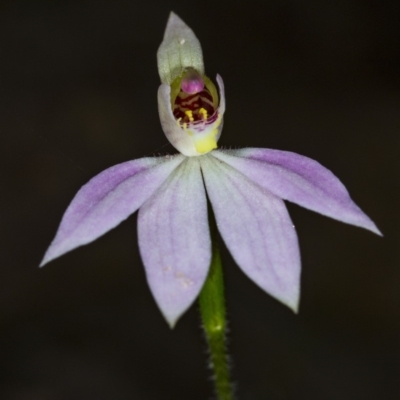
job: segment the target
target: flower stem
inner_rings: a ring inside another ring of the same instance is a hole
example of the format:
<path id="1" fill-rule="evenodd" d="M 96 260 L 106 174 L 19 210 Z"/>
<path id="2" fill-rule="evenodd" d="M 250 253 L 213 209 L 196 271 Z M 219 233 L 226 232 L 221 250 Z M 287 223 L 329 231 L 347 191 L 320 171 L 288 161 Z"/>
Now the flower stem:
<path id="1" fill-rule="evenodd" d="M 200 310 L 203 328 L 205 332 L 206 338 L 209 348 L 214 377 L 215 388 L 218 400 L 233 400 L 233 393 L 229 375 L 228 358 L 226 350 L 226 315 L 222 267 L 219 249 L 216 240 L 216 227 L 214 215 L 210 214 L 210 226 L 212 242 L 212 258 L 209 273 L 199 297 Z"/>

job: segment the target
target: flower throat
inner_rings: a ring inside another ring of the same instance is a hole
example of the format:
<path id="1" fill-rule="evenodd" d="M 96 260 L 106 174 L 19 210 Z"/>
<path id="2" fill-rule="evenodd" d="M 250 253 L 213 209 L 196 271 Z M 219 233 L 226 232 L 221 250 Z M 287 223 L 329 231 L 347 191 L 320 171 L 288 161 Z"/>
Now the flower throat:
<path id="1" fill-rule="evenodd" d="M 192 124 L 199 125 L 202 123 L 206 125 L 214 122 L 218 116 L 216 110 L 218 106 L 218 97 L 216 89 L 214 85 L 208 77 L 202 77 L 196 70 L 190 69 L 172 83 L 171 99 L 173 114 L 177 121 L 184 129 Z"/>

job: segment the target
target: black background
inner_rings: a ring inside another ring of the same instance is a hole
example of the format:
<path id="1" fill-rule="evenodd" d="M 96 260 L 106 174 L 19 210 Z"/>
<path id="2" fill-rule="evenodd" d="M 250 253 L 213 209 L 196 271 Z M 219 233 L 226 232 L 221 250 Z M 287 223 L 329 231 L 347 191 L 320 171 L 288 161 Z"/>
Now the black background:
<path id="1" fill-rule="evenodd" d="M 137 244 L 136 214 L 94 243 L 69 253 L 39 271 L 38 265 L 54 234 L 64 211 L 79 187 L 105 168 L 124 161 L 158 153 L 174 152 L 164 137 L 157 115 L 156 94 L 159 83 L 155 57 L 170 10 L 175 10 L 196 33 L 202 43 L 208 76 L 220 73 L 226 84 L 227 108 L 221 146 L 264 147 L 293 151 L 314 158 L 333 171 L 348 188 L 354 200 L 377 224 L 386 237 L 382 239 L 365 230 L 345 225 L 289 204 L 289 210 L 297 229 L 302 253 L 302 297 L 298 316 L 257 288 L 235 265 L 230 255 L 223 249 L 230 328 L 229 338 L 234 378 L 239 400 L 317 400 L 399 399 L 400 293 L 399 244 L 400 58 L 400 3 L 346 0 L 329 2 L 272 0 L 264 1 L 88 1 L 3 1 L 0 6 L 1 232 L 0 309 L 0 398 L 5 400 L 136 399 L 209 399 L 213 394 L 196 304 L 189 310 L 171 332 L 158 310 L 147 286 Z"/>

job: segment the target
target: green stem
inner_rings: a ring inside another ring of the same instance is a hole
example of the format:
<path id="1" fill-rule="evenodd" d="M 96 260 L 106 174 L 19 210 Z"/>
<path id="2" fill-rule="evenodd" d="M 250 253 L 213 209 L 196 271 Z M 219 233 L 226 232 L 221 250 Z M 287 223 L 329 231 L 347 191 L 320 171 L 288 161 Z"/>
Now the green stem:
<path id="1" fill-rule="evenodd" d="M 233 400 L 234 397 L 230 380 L 228 361 L 226 350 L 226 316 L 222 267 L 220 255 L 216 240 L 216 229 L 214 217 L 211 213 L 210 218 L 210 225 L 212 241 L 212 257 L 209 274 L 201 292 L 199 298 L 200 310 L 202 322 L 210 352 L 211 362 L 214 373 L 215 390 L 219 400 Z"/>

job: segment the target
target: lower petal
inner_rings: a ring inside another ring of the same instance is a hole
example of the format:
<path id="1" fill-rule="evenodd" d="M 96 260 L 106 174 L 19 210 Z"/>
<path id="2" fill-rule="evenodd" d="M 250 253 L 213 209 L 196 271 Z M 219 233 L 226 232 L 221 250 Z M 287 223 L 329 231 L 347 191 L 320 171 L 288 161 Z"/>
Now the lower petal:
<path id="1" fill-rule="evenodd" d="M 210 155 L 201 158 L 201 163 L 208 195 L 214 211 L 218 228 L 227 246 L 238 265 L 252 280 L 268 293 L 296 311 L 298 306 L 300 279 L 300 257 L 296 232 L 282 200 L 256 185 L 231 167 Z"/>
<path id="2" fill-rule="evenodd" d="M 197 157 L 186 159 L 148 201 L 140 208 L 138 221 L 139 245 L 149 285 L 153 295 L 161 311 L 172 328 L 177 320 L 187 309 L 197 297 L 206 279 L 211 258 L 211 243 L 208 222 L 206 197 L 199 164 Z"/>

